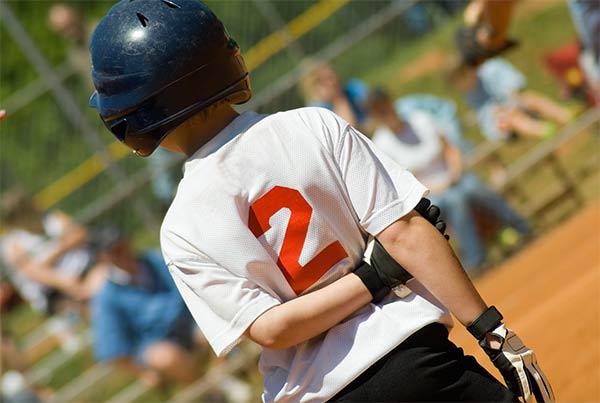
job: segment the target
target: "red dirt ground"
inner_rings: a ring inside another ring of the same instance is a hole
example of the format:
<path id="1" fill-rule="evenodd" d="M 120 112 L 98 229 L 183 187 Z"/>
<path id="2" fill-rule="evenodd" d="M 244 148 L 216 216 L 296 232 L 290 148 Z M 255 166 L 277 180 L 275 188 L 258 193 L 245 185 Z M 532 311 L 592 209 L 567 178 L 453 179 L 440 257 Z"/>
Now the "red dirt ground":
<path id="1" fill-rule="evenodd" d="M 496 305 L 504 315 L 507 326 L 515 330 L 527 345 L 536 351 L 538 361 L 550 380 L 558 402 L 600 402 L 600 203 L 600 199 L 587 205 L 582 211 L 553 231 L 539 238 L 523 251 L 474 282 L 488 304 Z M 474 340 L 458 323 L 451 335 L 451 339 L 471 354 L 476 356 L 479 362 L 499 377 L 499 375 Z"/>

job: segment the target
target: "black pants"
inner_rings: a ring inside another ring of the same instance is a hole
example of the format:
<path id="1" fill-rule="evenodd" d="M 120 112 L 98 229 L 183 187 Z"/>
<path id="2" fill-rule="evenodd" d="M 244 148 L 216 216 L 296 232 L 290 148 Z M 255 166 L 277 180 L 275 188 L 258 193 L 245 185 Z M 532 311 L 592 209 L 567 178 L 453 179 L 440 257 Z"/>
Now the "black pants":
<path id="1" fill-rule="evenodd" d="M 481 402 L 518 402 L 516 396 L 476 362 L 472 356 L 465 356 L 463 350 L 449 341 L 447 329 L 442 324 L 431 324 L 418 331 L 391 352 L 378 361 L 329 401 L 332 402 Z"/>

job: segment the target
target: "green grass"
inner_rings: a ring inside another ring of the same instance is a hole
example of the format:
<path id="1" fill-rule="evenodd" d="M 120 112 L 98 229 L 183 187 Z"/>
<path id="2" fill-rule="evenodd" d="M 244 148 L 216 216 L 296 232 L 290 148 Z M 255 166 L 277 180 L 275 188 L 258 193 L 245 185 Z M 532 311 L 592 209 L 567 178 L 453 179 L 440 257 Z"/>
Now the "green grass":
<path id="1" fill-rule="evenodd" d="M 23 304 L 16 305 L 9 313 L 5 313 L 0 316 L 1 329 L 17 340 L 21 340 L 26 335 L 42 323 L 45 319 L 45 317 L 31 308 L 28 304 Z"/>

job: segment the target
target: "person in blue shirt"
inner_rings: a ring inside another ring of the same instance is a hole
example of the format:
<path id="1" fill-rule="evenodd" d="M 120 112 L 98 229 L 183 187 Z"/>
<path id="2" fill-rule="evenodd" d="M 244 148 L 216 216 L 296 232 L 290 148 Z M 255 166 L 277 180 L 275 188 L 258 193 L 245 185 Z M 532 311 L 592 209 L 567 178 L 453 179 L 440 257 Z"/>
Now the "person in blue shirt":
<path id="1" fill-rule="evenodd" d="M 111 361 L 122 367 L 135 372 L 149 386 L 158 386 L 164 379 L 187 383 L 199 378 L 198 365 L 193 361 L 190 352 L 194 345 L 197 327 L 179 294 L 159 251 L 149 250 L 137 255 L 127 238 L 117 234 L 103 249 L 99 257 L 106 267 L 106 281 L 91 299 L 91 316 L 95 357 L 100 361 Z"/>
<path id="2" fill-rule="evenodd" d="M 402 96 L 394 101 L 396 112 L 405 119 L 409 119 L 414 112 L 419 111 L 426 113 L 434 120 L 444 136 L 465 155 L 469 153 L 473 150 L 474 146 L 464 135 L 455 103 L 449 99 L 430 94 L 418 94 L 420 93 Z"/>
<path id="3" fill-rule="evenodd" d="M 526 88 L 527 82 L 525 76 L 507 60 L 497 57 L 488 60 L 480 64 L 474 64 L 464 61 L 454 69 L 451 75 L 451 81 L 463 94 L 465 101 L 476 113 L 482 134 L 489 140 L 493 141 L 505 139 L 512 135 L 519 135 L 537 138 L 547 138 L 553 136 L 557 131 L 558 127 L 567 123 L 573 117 L 571 111 L 543 94 Z"/>

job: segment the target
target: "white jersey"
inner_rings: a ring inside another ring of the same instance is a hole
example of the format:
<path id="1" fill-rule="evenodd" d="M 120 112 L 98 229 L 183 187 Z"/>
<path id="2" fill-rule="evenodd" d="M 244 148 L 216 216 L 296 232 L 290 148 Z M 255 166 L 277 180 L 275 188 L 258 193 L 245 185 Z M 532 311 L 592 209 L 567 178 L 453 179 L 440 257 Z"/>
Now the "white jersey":
<path id="1" fill-rule="evenodd" d="M 409 173 L 375 150 L 372 143 L 333 113 L 321 108 L 303 108 L 266 116 L 246 111 L 185 162 L 183 178 L 161 228 L 161 243 L 165 260 L 189 309 L 216 353 L 222 356 L 238 343 L 251 323 L 265 311 L 279 304 L 328 285 L 351 271 L 362 260 L 369 235 L 375 235 L 412 210 L 427 190 Z M 417 330 L 430 323 L 439 322 L 451 326 L 451 319 L 446 309 L 413 280 L 413 294 L 401 300 L 391 294 L 379 304 L 369 304 L 324 334 L 287 349 L 263 349 L 259 367 L 264 376 L 264 402 L 322 402 L 328 400 L 379 359 Z"/>

